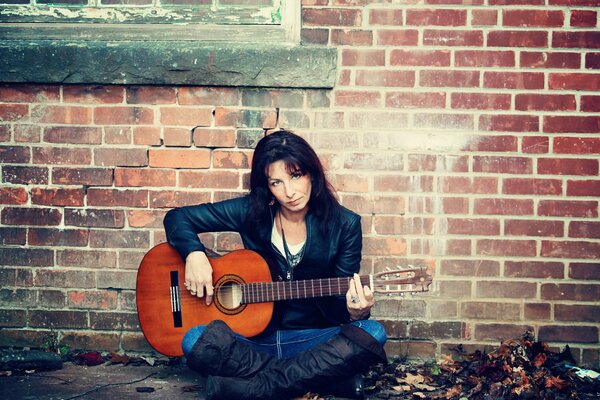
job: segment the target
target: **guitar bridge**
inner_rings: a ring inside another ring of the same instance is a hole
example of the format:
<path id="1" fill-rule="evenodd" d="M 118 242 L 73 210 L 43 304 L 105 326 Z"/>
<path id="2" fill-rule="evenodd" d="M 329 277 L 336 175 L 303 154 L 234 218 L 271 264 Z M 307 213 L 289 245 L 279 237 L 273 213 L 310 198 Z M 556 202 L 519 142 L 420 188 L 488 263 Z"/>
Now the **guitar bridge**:
<path id="1" fill-rule="evenodd" d="M 171 283 L 170 287 L 171 303 L 171 307 L 173 318 L 173 323 L 174 327 L 183 327 L 182 321 L 181 302 L 179 280 L 179 271 L 171 271 L 170 274 Z"/>

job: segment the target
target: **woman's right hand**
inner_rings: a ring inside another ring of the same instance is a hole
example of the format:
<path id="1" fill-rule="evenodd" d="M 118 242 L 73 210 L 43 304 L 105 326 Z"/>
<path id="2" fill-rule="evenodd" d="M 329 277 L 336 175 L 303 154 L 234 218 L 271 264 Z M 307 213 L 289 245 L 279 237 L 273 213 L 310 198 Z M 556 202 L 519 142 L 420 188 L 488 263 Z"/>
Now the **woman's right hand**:
<path id="1" fill-rule="evenodd" d="M 200 298 L 206 294 L 206 304 L 208 305 L 212 304 L 213 294 L 212 267 L 205 253 L 201 251 L 195 251 L 188 254 L 185 266 L 185 287 L 189 290 L 191 294 Z"/>

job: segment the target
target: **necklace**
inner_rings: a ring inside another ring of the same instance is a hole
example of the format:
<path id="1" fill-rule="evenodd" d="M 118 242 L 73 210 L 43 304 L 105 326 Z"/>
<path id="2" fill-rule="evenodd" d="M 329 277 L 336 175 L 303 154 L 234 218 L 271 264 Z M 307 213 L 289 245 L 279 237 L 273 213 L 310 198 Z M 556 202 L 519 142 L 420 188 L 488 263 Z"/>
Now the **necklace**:
<path id="1" fill-rule="evenodd" d="M 297 253 L 293 255 L 289 249 L 285 238 L 285 234 L 283 226 L 281 212 L 277 215 L 279 216 L 279 221 L 281 229 L 281 233 L 283 245 L 285 251 L 285 255 L 287 266 L 288 267 L 286 273 L 287 280 L 291 280 L 293 276 L 293 270 L 301 261 L 303 257 L 306 241 L 303 245 L 301 249 Z"/>

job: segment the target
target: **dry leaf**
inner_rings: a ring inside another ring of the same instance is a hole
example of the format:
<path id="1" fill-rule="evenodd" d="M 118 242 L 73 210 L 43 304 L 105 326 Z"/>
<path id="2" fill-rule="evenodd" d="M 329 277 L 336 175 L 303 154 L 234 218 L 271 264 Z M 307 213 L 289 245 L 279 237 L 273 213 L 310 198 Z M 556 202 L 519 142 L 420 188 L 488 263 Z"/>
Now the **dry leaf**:
<path id="1" fill-rule="evenodd" d="M 123 365 L 127 365 L 130 361 L 129 357 L 126 355 L 122 355 L 115 352 L 111 352 L 110 355 L 111 363 L 114 364 L 122 363 Z"/>
<path id="2" fill-rule="evenodd" d="M 545 387 L 547 388 L 551 388 L 553 387 L 558 389 L 561 390 L 568 386 L 568 382 L 558 377 L 550 376 L 552 377 L 547 377 L 545 381 Z"/>

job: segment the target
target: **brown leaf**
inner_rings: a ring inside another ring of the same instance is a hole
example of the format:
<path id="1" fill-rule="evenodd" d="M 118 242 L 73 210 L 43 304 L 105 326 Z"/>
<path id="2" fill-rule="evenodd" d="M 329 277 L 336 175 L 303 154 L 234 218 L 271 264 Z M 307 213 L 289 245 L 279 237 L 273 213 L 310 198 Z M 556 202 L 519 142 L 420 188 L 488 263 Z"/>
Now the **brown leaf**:
<path id="1" fill-rule="evenodd" d="M 445 395 L 446 399 L 450 399 L 454 397 L 456 397 L 460 395 L 462 391 L 462 386 L 460 385 L 455 385 L 455 386 L 451 388 L 447 391 Z"/>
<path id="2" fill-rule="evenodd" d="M 117 364 L 122 363 L 123 365 L 127 365 L 130 361 L 129 357 L 126 355 L 122 355 L 115 352 L 111 352 L 110 355 L 110 359 L 112 364 Z"/>
<path id="3" fill-rule="evenodd" d="M 547 359 L 547 355 L 544 353 L 538 353 L 535 358 L 533 364 L 536 368 L 538 368 L 543 365 L 546 361 Z"/>
<path id="4" fill-rule="evenodd" d="M 570 384 L 568 382 L 558 377 L 551 376 L 546 378 L 545 383 L 545 387 L 547 388 L 551 388 L 553 387 L 559 389 L 557 390 L 562 390 Z"/>

